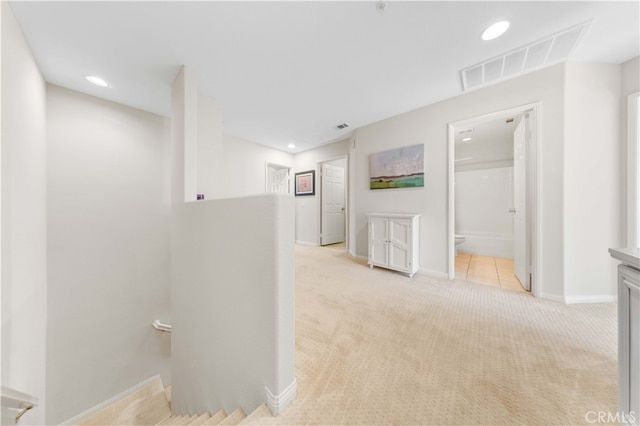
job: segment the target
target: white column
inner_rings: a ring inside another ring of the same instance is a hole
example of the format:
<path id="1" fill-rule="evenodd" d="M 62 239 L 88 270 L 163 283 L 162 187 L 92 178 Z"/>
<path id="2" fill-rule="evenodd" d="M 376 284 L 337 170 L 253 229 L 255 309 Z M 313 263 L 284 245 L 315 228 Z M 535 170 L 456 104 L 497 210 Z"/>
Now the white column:
<path id="1" fill-rule="evenodd" d="M 175 203 L 196 200 L 197 189 L 198 147 L 198 108 L 197 77 L 194 71 L 183 66 L 175 80 L 172 89 L 172 183 L 172 202 Z"/>
<path id="2" fill-rule="evenodd" d="M 206 200 L 210 199 L 221 198 L 222 194 L 222 189 L 221 185 L 223 169 L 223 141 L 222 118 L 222 109 L 219 102 L 203 95 L 199 95 L 197 104 L 198 108 L 197 115 L 197 192 L 204 195 Z"/>

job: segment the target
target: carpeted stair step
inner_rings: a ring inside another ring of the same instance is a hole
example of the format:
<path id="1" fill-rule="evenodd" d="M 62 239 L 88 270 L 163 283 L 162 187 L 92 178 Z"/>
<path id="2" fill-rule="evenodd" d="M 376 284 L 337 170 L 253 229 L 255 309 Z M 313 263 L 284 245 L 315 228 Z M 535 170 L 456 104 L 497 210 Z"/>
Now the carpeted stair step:
<path id="1" fill-rule="evenodd" d="M 187 424 L 191 419 L 191 416 L 185 415 L 173 415 L 166 419 L 162 422 L 157 425 L 160 426 L 175 426 Z"/>
<path id="2" fill-rule="evenodd" d="M 219 410 L 218 412 L 211 416 L 211 418 L 204 422 L 203 425 L 216 425 L 223 421 L 227 416 L 226 412 L 223 410 Z"/>
<path id="3" fill-rule="evenodd" d="M 124 411 L 133 412 L 128 407 L 135 404 L 139 404 L 147 398 L 155 395 L 164 390 L 162 383 L 158 378 L 148 385 L 126 396 L 121 399 L 97 412 L 90 415 L 76 424 L 81 425 L 107 425 L 120 424 L 137 425 L 145 423 L 135 423 L 136 412 L 133 416 L 134 417 L 123 422 L 117 423 L 116 419 L 120 418 Z M 153 424 L 156 422 L 146 423 L 146 424 Z"/>
<path id="4" fill-rule="evenodd" d="M 239 408 L 235 410 L 228 416 L 222 421 L 217 424 L 222 425 L 238 425 L 242 420 L 246 418 L 246 414 L 244 412 L 241 408 Z"/>
<path id="5" fill-rule="evenodd" d="M 161 421 L 171 415 L 171 410 L 163 390 L 141 400 L 134 401 L 114 418 L 108 423 L 116 425 L 146 425 L 155 424 Z"/>
<path id="6" fill-rule="evenodd" d="M 260 405 L 239 424 L 246 425 L 260 425 L 265 423 L 263 419 L 269 419 L 274 418 L 270 410 L 267 405 L 263 403 Z"/>
<path id="7" fill-rule="evenodd" d="M 179 424 L 181 425 L 188 425 L 199 416 L 197 415 L 187 415 L 183 417 L 183 419 L 182 423 Z"/>
<path id="8" fill-rule="evenodd" d="M 170 424 L 174 424 L 171 422 L 174 422 L 178 416 L 177 415 L 173 415 L 166 418 L 155 426 L 165 426 Z"/>
<path id="9" fill-rule="evenodd" d="M 175 424 L 175 421 L 176 423 L 178 417 L 181 417 L 177 415 L 172 415 L 156 425 L 159 426 L 166 426 Z"/>
<path id="10" fill-rule="evenodd" d="M 191 421 L 190 425 L 192 425 L 196 426 L 201 425 L 211 418 L 212 417 L 209 413 L 205 413 L 205 414 L 198 416 L 193 420 Z"/>

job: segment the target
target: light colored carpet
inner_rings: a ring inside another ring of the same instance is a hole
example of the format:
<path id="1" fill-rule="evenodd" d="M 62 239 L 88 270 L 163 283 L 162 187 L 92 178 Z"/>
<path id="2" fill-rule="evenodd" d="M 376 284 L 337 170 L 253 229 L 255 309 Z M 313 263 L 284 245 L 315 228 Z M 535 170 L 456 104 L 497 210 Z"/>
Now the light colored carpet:
<path id="1" fill-rule="evenodd" d="M 419 274 L 412 279 L 384 269 L 369 269 L 364 262 L 351 259 L 342 249 L 297 246 L 296 251 L 296 372 L 299 396 L 279 417 L 253 416 L 245 422 L 256 424 L 511 424 L 586 424 L 585 415 L 588 411 L 616 411 L 617 385 L 617 341 L 616 308 L 614 304 L 565 305 L 536 299 L 525 293 L 455 281 L 433 279 Z"/>

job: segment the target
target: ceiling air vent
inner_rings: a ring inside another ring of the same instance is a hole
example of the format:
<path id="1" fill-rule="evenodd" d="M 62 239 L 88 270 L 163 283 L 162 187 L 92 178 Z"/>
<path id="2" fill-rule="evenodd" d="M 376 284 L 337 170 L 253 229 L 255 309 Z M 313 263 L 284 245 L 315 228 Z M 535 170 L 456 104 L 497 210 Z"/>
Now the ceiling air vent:
<path id="1" fill-rule="evenodd" d="M 512 123 L 514 120 L 514 118 L 509 118 L 507 119 L 506 120 L 507 125 L 508 123 Z"/>
<path id="2" fill-rule="evenodd" d="M 336 126 L 336 127 L 341 130 L 346 128 L 350 126 L 346 123 L 343 123 Z"/>
<path id="3" fill-rule="evenodd" d="M 592 21 L 588 21 L 558 32 L 525 46 L 520 47 L 504 54 L 471 66 L 460 71 L 463 92 L 467 91 L 535 70 L 566 60 L 572 53 Z"/>

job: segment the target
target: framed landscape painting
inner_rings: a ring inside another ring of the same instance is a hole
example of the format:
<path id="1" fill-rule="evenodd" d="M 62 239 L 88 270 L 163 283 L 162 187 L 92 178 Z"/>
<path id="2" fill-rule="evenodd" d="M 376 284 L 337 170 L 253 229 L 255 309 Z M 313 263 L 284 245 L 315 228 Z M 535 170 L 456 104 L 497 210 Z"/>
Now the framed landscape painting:
<path id="1" fill-rule="evenodd" d="M 370 190 L 381 189 L 424 187 L 424 144 L 419 144 L 377 153 L 370 154 L 369 174 L 370 172 Z"/>

